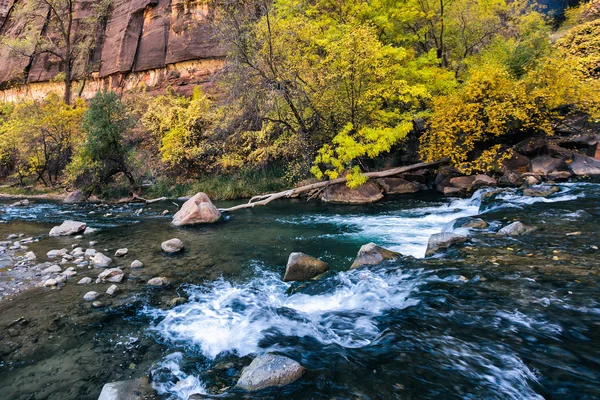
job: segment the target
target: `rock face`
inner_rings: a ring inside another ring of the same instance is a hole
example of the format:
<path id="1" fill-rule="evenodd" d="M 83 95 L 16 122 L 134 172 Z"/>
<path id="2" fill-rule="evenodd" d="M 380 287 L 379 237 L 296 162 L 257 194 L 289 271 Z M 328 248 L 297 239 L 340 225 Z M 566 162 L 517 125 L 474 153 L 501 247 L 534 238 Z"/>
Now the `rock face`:
<path id="1" fill-rule="evenodd" d="M 184 244 L 181 240 L 177 238 L 173 238 L 162 243 L 161 247 L 164 252 L 169 254 L 173 254 L 181 252 L 184 248 Z"/>
<path id="2" fill-rule="evenodd" d="M 66 236 L 75 235 L 83 232 L 87 228 L 85 223 L 69 220 L 65 220 L 60 226 L 56 226 L 52 228 L 49 234 L 51 236 Z"/>
<path id="3" fill-rule="evenodd" d="M 173 216 L 172 225 L 178 226 L 213 223 L 219 221 L 221 218 L 221 214 L 217 208 L 212 203 L 208 196 L 204 193 L 200 192 L 184 203 L 179 211 Z"/>
<path id="4" fill-rule="evenodd" d="M 497 233 L 510 236 L 519 236 L 527 234 L 533 232 L 536 228 L 528 226 L 524 224 L 519 221 L 516 221 L 502 228 Z"/>
<path id="5" fill-rule="evenodd" d="M 210 20 L 212 13 L 205 2 L 177 0 L 113 0 L 106 20 L 97 33 L 91 63 L 98 78 L 88 81 L 86 87 L 85 98 L 104 87 L 116 89 L 125 88 L 130 82 L 144 83 L 150 86 L 170 84 L 190 91 L 194 85 L 205 82 L 222 64 L 206 63 L 188 64 L 193 60 L 221 60 L 226 53 L 214 32 L 214 26 Z M 1 47 L 0 55 L 0 90 L 12 82 L 26 83 L 49 82 L 59 73 L 59 64 L 56 57 L 44 55 L 32 58 L 11 54 L 8 48 Z M 0 37 L 18 38 L 23 30 L 23 23 L 4 18 L 13 14 L 14 0 L 2 0 L 0 4 Z M 53 36 L 55 28 L 45 26 L 43 19 L 37 19 L 33 27 L 35 31 Z M 77 15 L 85 15 L 87 0 L 75 0 L 75 8 L 79 11 Z M 23 71 L 29 69 L 27 81 L 23 82 Z M 79 78 L 83 71 L 75 70 L 75 78 Z M 51 89 L 61 89 L 60 84 Z M 132 80 L 130 74 L 135 75 Z"/>
<path id="6" fill-rule="evenodd" d="M 383 198 L 380 187 L 374 182 L 369 181 L 355 189 L 351 189 L 345 184 L 330 185 L 325 189 L 322 197 L 322 201 L 331 203 L 350 204 L 365 204 L 377 202 Z"/>
<path id="7" fill-rule="evenodd" d="M 426 251 L 426 256 L 430 256 L 434 254 L 440 250 L 445 249 L 455 244 L 463 242 L 467 240 L 465 236 L 452 233 L 442 232 L 444 233 L 433 234 L 429 239 Z"/>
<path id="8" fill-rule="evenodd" d="M 247 391 L 255 391 L 270 387 L 281 387 L 292 383 L 301 378 L 305 370 L 299 363 L 287 357 L 271 354 L 265 354 L 254 359 L 248 367 L 244 368 L 236 386 L 237 387 Z"/>
<path id="9" fill-rule="evenodd" d="M 387 260 L 392 260 L 397 258 L 401 256 L 401 254 L 392 251 L 376 245 L 375 243 L 369 243 L 362 246 L 359 251 L 356 258 L 353 263 L 350 269 L 354 269 L 359 268 L 365 266 L 373 265 L 377 265 Z"/>
<path id="10" fill-rule="evenodd" d="M 63 198 L 63 203 L 69 204 L 84 203 L 87 199 L 86 195 L 81 191 L 80 190 L 76 190 L 72 192 L 64 199 Z"/>
<path id="11" fill-rule="evenodd" d="M 300 252 L 295 252 L 290 254 L 287 264 L 286 271 L 283 279 L 285 282 L 296 281 L 304 281 L 309 280 L 328 271 L 329 267 L 327 263 L 325 262 Z"/>

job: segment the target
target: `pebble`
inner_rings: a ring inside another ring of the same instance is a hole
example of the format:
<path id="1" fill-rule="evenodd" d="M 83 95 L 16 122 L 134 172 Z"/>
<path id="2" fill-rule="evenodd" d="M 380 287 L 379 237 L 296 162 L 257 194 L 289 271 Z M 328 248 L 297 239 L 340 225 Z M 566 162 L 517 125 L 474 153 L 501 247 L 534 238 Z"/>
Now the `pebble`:
<path id="1" fill-rule="evenodd" d="M 93 281 L 92 280 L 90 277 L 85 277 L 83 278 L 77 282 L 78 285 L 82 285 L 89 284 Z"/>
<path id="2" fill-rule="evenodd" d="M 45 281 L 44 284 L 45 287 L 53 287 L 57 285 L 58 284 L 57 280 L 53 279 L 49 279 Z"/>
<path id="3" fill-rule="evenodd" d="M 91 292 L 87 292 L 83 297 L 84 300 L 87 301 L 93 301 L 97 299 L 100 295 L 99 293 L 94 291 L 89 291 Z"/>
<path id="4" fill-rule="evenodd" d="M 118 289 L 117 285 L 112 284 L 109 288 L 108 288 L 106 292 L 107 294 L 112 296 L 113 295 L 120 290 Z"/>
<path id="5" fill-rule="evenodd" d="M 144 265 L 141 261 L 137 260 L 134 260 L 131 264 L 131 268 L 134 269 L 138 269 L 143 267 Z"/>
<path id="6" fill-rule="evenodd" d="M 84 238 L 83 237 L 82 235 L 78 235 L 74 237 L 75 240 L 79 240 Z"/>
<path id="7" fill-rule="evenodd" d="M 129 253 L 127 248 L 120 248 L 122 249 L 118 249 L 115 253 L 115 256 L 118 257 L 122 257 Z"/>

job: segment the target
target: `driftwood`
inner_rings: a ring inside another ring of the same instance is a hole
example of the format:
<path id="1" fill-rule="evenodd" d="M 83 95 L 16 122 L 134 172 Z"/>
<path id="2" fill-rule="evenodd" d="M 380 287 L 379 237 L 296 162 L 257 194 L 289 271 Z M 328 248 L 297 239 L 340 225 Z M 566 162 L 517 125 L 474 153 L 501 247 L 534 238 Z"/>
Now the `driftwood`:
<path id="1" fill-rule="evenodd" d="M 256 196 L 252 197 L 248 203 L 242 204 L 230 208 L 218 209 L 222 212 L 231 212 L 241 209 L 252 208 L 256 206 L 264 206 L 275 200 L 283 198 L 288 198 L 305 192 L 316 191 L 311 197 L 318 195 L 318 193 L 328 186 L 347 182 L 347 178 L 343 177 L 332 180 L 319 182 L 275 193 Z M 450 162 L 445 158 L 437 162 L 421 163 L 403 167 L 399 167 L 383 171 L 365 173 L 364 175 L 369 178 L 381 178 L 388 177 L 415 170 L 425 168 L 429 168 Z"/>
<path id="2" fill-rule="evenodd" d="M 143 202 L 147 204 L 150 204 L 158 202 L 167 200 L 167 197 L 163 197 L 152 199 L 145 199 L 134 193 L 131 199 L 125 202 Z"/>

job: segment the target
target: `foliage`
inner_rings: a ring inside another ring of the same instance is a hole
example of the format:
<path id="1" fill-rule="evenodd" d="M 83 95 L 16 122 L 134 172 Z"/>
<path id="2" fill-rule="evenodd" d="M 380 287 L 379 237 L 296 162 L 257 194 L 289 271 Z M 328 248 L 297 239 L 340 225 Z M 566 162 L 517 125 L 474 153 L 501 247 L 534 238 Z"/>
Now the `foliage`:
<path id="1" fill-rule="evenodd" d="M 568 16 L 566 24 L 574 26 L 558 41 L 558 45 L 571 55 L 577 59 L 577 68 L 588 78 L 596 79 L 600 78 L 600 1 L 596 0 L 573 9 L 568 10 L 567 15 Z"/>

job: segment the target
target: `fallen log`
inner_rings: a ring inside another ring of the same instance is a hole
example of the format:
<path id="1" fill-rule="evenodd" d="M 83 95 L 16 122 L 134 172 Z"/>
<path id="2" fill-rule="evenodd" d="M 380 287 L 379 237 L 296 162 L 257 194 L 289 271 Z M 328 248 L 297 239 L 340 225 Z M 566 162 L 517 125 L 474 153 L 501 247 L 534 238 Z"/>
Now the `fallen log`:
<path id="1" fill-rule="evenodd" d="M 288 198 L 301 193 L 318 189 L 323 189 L 328 186 L 347 182 L 347 178 L 343 177 L 332 180 L 319 182 L 275 193 L 256 196 L 252 197 L 248 203 L 242 204 L 229 208 L 223 208 L 218 210 L 221 212 L 231 212 L 241 209 L 252 208 L 256 206 L 264 206 L 275 200 L 283 198 Z M 449 163 L 449 159 L 445 158 L 440 161 L 414 164 L 409 166 L 399 167 L 382 171 L 366 173 L 364 175 L 370 179 L 384 178 L 419 169 L 435 167 L 439 165 Z"/>

